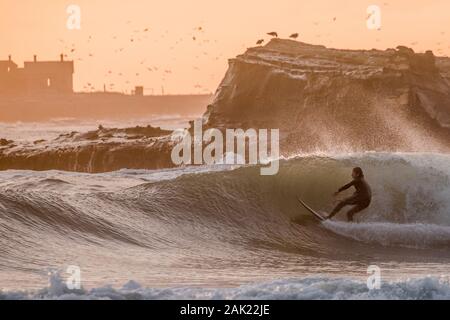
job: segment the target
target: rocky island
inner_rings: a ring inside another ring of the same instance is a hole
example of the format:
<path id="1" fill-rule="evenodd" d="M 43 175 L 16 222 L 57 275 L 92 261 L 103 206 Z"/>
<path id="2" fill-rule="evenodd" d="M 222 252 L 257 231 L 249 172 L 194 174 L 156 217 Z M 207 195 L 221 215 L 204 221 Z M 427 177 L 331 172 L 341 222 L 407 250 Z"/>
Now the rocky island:
<path id="1" fill-rule="evenodd" d="M 303 152 L 325 151 L 329 152 L 378 150 L 387 151 L 439 151 L 448 150 L 450 143 L 450 58 L 436 58 L 431 51 L 416 54 L 412 49 L 402 46 L 384 51 L 376 50 L 340 50 L 288 40 L 273 39 L 267 46 L 251 48 L 244 54 L 230 60 L 228 70 L 216 93 L 214 100 L 204 116 L 209 127 L 280 128 L 281 148 L 284 154 Z"/>

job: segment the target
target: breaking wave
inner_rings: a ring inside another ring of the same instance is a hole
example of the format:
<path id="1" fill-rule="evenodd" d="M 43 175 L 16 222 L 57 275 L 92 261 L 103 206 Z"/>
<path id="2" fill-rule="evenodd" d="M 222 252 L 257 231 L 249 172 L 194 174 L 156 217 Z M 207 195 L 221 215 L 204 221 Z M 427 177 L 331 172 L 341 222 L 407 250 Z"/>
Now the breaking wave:
<path id="1" fill-rule="evenodd" d="M 390 296 L 401 298 L 425 296 L 448 297 L 448 286 L 429 279 L 408 283 L 386 284 L 386 289 L 376 293 L 365 292 L 364 285 L 344 280 L 304 279 L 265 283 L 260 282 L 274 274 L 281 278 L 325 272 L 352 274 L 355 263 L 364 266 L 375 260 L 381 262 L 440 263 L 443 271 L 450 260 L 450 156 L 438 154 L 365 153 L 345 156 L 302 156 L 281 160 L 279 173 L 274 176 L 261 176 L 258 166 L 245 166 L 237 168 L 217 168 L 193 167 L 158 171 L 128 170 L 102 174 L 86 174 L 62 172 L 7 171 L 0 173 L 0 259 L 4 270 L 17 270 L 35 275 L 48 267 L 60 267 L 74 262 L 89 270 L 104 270 L 107 263 L 111 278 L 121 274 L 120 280 L 135 279 L 144 283 L 181 284 L 235 284 L 257 282 L 259 295 L 279 287 L 283 289 L 272 297 L 357 298 Z M 320 223 L 298 205 L 297 195 L 319 211 L 330 211 L 333 206 L 332 192 L 349 180 L 353 166 L 362 166 L 375 195 L 370 207 L 356 216 L 357 223 L 346 223 L 344 213 L 336 215 L 336 220 Z M 252 286 L 212 291 L 184 291 L 183 296 L 210 294 L 209 299 L 221 295 L 232 298 L 250 297 Z M 90 297 L 100 292 L 126 299 L 125 291 L 93 289 L 81 294 Z M 144 299 L 166 294 L 158 289 L 139 289 Z M 167 296 L 177 298 L 180 291 L 172 290 Z M 223 270 L 222 276 L 213 270 Z M 401 293 L 401 287 L 411 291 Z"/>
<path id="2" fill-rule="evenodd" d="M 12 299 L 16 300 L 39 299 L 82 300 L 211 300 L 387 300 L 450 300 L 450 284 L 446 278 L 433 278 L 429 277 L 417 279 L 382 283 L 380 288 L 369 290 L 366 282 L 342 278 L 327 278 L 313 277 L 298 279 L 287 279 L 258 283 L 231 288 L 190 288 L 186 287 L 174 288 L 146 288 L 134 281 L 129 281 L 120 288 L 116 289 L 109 285 L 88 290 L 81 289 L 74 291 L 69 291 L 62 280 L 56 276 L 49 287 L 35 291 L 24 291 L 0 292 L 0 300 Z"/>

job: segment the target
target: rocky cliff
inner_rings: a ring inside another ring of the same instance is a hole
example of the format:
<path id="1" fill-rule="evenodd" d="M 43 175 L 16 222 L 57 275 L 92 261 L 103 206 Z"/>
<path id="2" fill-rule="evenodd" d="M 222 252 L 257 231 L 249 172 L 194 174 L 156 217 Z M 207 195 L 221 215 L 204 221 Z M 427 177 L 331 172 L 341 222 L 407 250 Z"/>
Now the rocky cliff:
<path id="1" fill-rule="evenodd" d="M 412 49 L 402 46 L 384 51 L 374 50 L 341 50 L 289 40 L 275 39 L 265 46 L 248 49 L 245 53 L 229 61 L 229 68 L 216 93 L 214 100 L 204 115 L 207 126 L 223 128 L 279 128 L 282 139 L 281 146 L 285 154 L 315 151 L 359 151 L 363 150 L 434 151 L 448 151 L 450 139 L 450 58 L 436 58 L 431 51 L 416 54 Z"/>
<path id="2" fill-rule="evenodd" d="M 61 170 L 93 173 L 119 170 L 123 168 L 138 169 L 142 168 L 155 169 L 165 168 L 173 166 L 170 156 L 173 145 L 171 138 L 171 132 L 149 126 L 120 129 L 112 128 L 104 128 L 100 126 L 97 130 L 83 133 L 73 132 L 61 135 L 52 141 L 39 140 L 28 143 L 2 139 L 0 141 L 0 170 L 13 169 L 46 170 L 56 169 Z"/>

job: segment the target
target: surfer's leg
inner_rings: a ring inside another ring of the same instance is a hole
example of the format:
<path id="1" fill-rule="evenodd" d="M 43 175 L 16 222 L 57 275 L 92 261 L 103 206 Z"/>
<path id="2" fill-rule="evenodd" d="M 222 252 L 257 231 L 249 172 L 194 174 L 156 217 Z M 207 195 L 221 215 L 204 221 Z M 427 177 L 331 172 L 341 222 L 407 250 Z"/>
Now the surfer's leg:
<path id="1" fill-rule="evenodd" d="M 371 201 L 365 201 L 360 203 L 359 203 L 347 212 L 347 218 L 349 222 L 352 222 L 353 220 L 353 216 L 357 213 L 365 209 L 369 206 L 370 202 Z"/>
<path id="2" fill-rule="evenodd" d="M 345 199 L 339 202 L 333 210 L 328 216 L 327 219 L 330 219 L 340 211 L 344 206 L 349 205 L 355 204 L 356 198 L 353 196 L 350 197 Z"/>
<path id="3" fill-rule="evenodd" d="M 353 215 L 361 211 L 363 209 L 358 205 L 355 206 L 347 212 L 347 218 L 348 222 L 352 222 L 353 220 Z"/>
<path id="4" fill-rule="evenodd" d="M 347 205 L 346 201 L 344 200 L 345 201 L 340 201 L 333 210 L 328 216 L 327 219 L 330 219 L 338 213 L 343 207 Z"/>

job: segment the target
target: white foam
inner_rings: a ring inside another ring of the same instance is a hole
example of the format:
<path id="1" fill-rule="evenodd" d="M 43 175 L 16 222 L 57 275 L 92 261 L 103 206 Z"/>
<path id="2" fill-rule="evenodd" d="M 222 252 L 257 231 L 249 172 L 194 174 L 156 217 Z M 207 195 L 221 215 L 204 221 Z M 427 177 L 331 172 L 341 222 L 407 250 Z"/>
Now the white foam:
<path id="1" fill-rule="evenodd" d="M 325 221 L 323 224 L 326 228 L 338 234 L 361 242 L 377 244 L 385 246 L 397 246 L 417 248 L 423 248 L 442 245 L 443 246 L 450 244 L 450 227 L 430 224 L 420 224 L 422 223 L 412 224 L 384 223 L 351 223 L 336 221 Z"/>
<path id="2" fill-rule="evenodd" d="M 137 283 L 133 281 L 127 283 L 122 288 L 116 289 L 109 285 L 89 290 L 80 290 L 72 292 L 63 288 L 61 280 L 55 279 L 48 288 L 32 292 L 0 292 L 0 299 L 49 299 L 72 300 L 95 300 L 99 299 L 118 300 L 134 300 L 138 299 L 153 300 L 205 299 L 214 300 L 218 299 L 235 300 L 258 300 L 262 299 L 273 300 L 281 299 L 294 300 L 308 299 L 317 300 L 344 300 L 401 299 L 417 300 L 426 299 L 450 299 L 450 284 L 447 278 L 424 278 L 391 282 L 382 282 L 380 289 L 369 290 L 367 284 L 363 281 L 341 278 L 308 277 L 299 279 L 285 279 L 240 286 L 233 288 L 219 288 L 213 289 L 181 287 L 177 288 L 143 288 Z"/>

